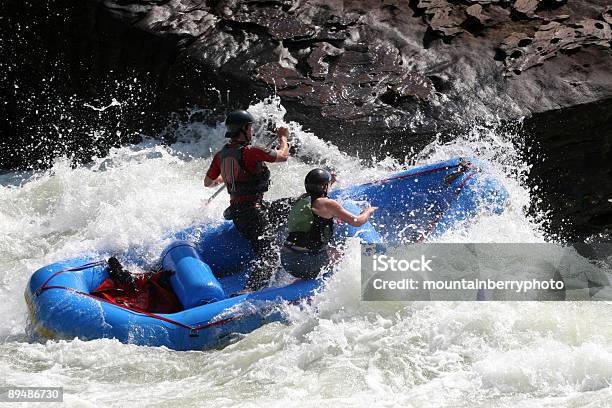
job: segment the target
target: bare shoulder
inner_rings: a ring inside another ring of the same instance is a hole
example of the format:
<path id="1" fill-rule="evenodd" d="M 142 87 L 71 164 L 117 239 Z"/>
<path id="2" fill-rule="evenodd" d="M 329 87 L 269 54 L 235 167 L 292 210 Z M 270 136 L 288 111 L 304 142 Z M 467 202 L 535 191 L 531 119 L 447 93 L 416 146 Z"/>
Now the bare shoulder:
<path id="1" fill-rule="evenodd" d="M 322 197 L 318 199 L 314 202 L 314 207 L 320 209 L 325 209 L 329 210 L 338 208 L 340 205 L 338 202 L 332 199 L 326 197 Z"/>
<path id="2" fill-rule="evenodd" d="M 329 218 L 333 217 L 336 211 L 335 206 L 338 203 L 334 200 L 322 197 L 314 201 L 312 205 L 312 211 L 316 214 L 324 218 Z"/>

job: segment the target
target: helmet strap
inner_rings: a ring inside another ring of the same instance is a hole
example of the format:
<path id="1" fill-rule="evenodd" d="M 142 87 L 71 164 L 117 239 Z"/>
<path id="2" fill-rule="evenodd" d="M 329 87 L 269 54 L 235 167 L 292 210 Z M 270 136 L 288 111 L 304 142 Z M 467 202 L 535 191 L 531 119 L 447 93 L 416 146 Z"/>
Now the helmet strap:
<path id="1" fill-rule="evenodd" d="M 319 198 L 326 197 L 327 197 L 328 194 L 326 190 L 324 189 L 321 193 L 315 194 L 310 194 L 311 200 L 311 201 Z"/>
<path id="2" fill-rule="evenodd" d="M 242 130 L 242 129 L 233 135 L 232 140 L 233 142 L 238 143 L 243 145 L 247 145 L 251 142 L 248 138 L 247 133 Z"/>
<path id="3" fill-rule="evenodd" d="M 247 130 L 246 132 L 246 127 L 250 124 L 247 124 L 241 128 L 240 133 L 242 136 L 242 142 L 246 144 L 250 144 L 251 142 L 251 138 L 253 137 L 249 137 Z"/>

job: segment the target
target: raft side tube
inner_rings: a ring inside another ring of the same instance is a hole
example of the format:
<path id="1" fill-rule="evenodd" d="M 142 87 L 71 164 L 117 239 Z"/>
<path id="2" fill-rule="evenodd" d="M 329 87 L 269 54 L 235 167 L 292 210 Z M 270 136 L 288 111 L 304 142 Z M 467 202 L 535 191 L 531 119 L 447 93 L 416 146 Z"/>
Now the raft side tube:
<path id="1" fill-rule="evenodd" d="M 188 309 L 228 298 L 227 297 L 221 285 L 208 265 L 202 261 L 197 251 L 192 245 L 185 241 L 175 241 L 166 248 L 162 255 L 162 268 L 173 273 L 170 280 L 176 294 L 184 308 Z"/>

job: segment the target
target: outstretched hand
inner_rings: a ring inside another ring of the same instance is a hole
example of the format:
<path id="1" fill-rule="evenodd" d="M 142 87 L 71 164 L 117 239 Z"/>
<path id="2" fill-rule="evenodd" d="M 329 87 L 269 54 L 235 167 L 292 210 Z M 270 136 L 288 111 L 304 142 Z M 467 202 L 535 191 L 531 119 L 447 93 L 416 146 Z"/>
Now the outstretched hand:
<path id="1" fill-rule="evenodd" d="M 379 207 L 369 207 L 363 210 L 364 213 L 368 213 L 368 216 L 375 212 L 378 208 Z"/>

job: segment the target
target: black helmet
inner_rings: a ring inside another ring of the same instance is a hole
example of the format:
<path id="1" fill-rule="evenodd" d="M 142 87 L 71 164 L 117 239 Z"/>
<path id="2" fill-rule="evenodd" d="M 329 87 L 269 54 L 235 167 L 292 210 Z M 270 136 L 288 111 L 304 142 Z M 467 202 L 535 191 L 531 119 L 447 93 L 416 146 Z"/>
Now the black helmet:
<path id="1" fill-rule="evenodd" d="M 330 183 L 332 179 L 330 172 L 324 169 L 318 168 L 312 170 L 306 175 L 305 180 L 305 188 L 308 194 L 313 195 L 320 195 L 324 194 L 325 186 Z"/>
<path id="2" fill-rule="evenodd" d="M 254 118 L 251 114 L 244 110 L 237 110 L 230 113 L 226 118 L 225 123 L 227 130 L 226 137 L 232 137 L 243 129 L 245 125 L 249 124 L 254 122 Z"/>

